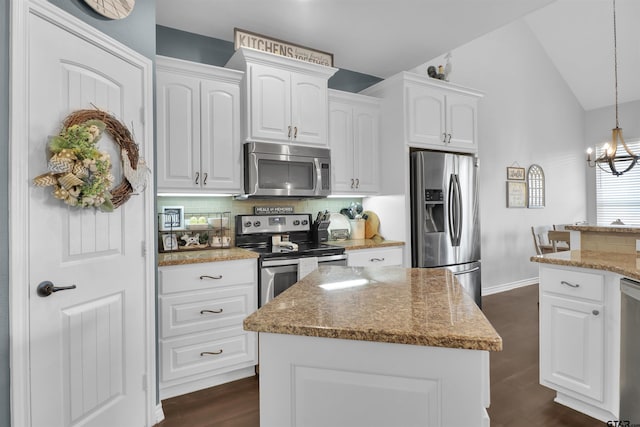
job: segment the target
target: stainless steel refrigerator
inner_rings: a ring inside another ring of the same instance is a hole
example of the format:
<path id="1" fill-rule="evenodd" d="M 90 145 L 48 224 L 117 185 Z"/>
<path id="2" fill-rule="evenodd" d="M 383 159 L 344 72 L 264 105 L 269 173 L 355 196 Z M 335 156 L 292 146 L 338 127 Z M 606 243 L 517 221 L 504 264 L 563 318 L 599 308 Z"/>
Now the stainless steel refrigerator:
<path id="1" fill-rule="evenodd" d="M 410 167 L 412 247 L 412 266 L 424 268 L 445 267 L 451 270 L 465 289 L 474 299 L 477 305 L 481 308 L 481 274 L 479 205 L 477 186 L 477 158 L 471 155 L 432 151 L 413 151 L 411 155 Z"/>

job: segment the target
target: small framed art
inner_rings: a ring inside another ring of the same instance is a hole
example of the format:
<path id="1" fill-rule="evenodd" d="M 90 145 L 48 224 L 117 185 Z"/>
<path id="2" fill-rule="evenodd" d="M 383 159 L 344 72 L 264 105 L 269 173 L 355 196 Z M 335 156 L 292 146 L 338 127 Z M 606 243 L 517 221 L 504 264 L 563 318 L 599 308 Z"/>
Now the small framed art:
<path id="1" fill-rule="evenodd" d="M 525 181 L 507 181 L 507 208 L 525 208 L 527 200 L 527 190 Z"/>
<path id="2" fill-rule="evenodd" d="M 166 253 L 166 251 L 171 251 L 178 250 L 178 243 L 176 234 L 172 233 L 168 233 L 170 234 L 164 234 L 162 237 L 163 249 Z"/>
<path id="3" fill-rule="evenodd" d="M 168 230 L 181 229 L 185 228 L 184 217 L 184 206 L 163 206 L 160 217 L 159 223 L 160 230 Z"/>
<path id="4" fill-rule="evenodd" d="M 525 168 L 519 167 L 507 167 L 507 179 L 510 180 L 520 180 L 524 181 L 525 179 Z"/>

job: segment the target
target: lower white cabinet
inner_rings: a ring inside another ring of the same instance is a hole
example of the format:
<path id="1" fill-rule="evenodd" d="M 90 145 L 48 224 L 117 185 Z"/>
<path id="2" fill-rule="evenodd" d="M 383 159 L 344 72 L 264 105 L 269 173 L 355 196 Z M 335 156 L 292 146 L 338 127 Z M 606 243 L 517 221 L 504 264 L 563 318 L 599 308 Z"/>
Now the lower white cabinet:
<path id="1" fill-rule="evenodd" d="M 347 265 L 350 266 L 360 267 L 381 266 L 399 266 L 403 264 L 403 246 L 395 246 L 393 247 L 389 247 L 365 249 L 351 250 L 346 251 L 347 255 Z"/>
<path id="2" fill-rule="evenodd" d="M 164 399 L 237 379 L 254 375 L 254 367 L 257 363 L 257 333 L 244 331 L 242 325 L 243 319 L 257 309 L 257 267 L 255 259 L 249 259 L 163 267 L 159 268 L 159 346 L 160 368 L 160 398 Z"/>
<path id="3" fill-rule="evenodd" d="M 619 275 L 579 268 L 540 266 L 540 383 L 557 391 L 556 401 L 605 422 L 617 418 L 619 405 L 619 312 L 620 306 Z"/>

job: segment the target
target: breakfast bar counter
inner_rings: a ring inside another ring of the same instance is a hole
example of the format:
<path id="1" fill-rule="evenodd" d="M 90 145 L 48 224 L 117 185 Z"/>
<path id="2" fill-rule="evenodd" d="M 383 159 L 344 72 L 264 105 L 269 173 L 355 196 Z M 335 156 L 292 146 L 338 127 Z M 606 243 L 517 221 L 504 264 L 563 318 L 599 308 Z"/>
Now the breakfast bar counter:
<path id="1" fill-rule="evenodd" d="M 489 387 L 489 351 L 501 351 L 501 338 L 451 272 L 443 269 L 407 269 L 399 267 L 356 267 L 324 266 L 313 272 L 244 320 L 245 330 L 260 332 L 260 406 L 261 426 L 377 426 L 400 425 L 488 425 Z"/>

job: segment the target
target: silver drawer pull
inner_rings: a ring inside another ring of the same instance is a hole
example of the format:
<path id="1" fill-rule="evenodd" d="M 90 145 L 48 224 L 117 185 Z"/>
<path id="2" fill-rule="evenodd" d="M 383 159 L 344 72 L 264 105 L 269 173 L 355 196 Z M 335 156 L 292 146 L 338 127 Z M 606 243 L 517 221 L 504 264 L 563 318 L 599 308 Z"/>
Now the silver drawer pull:
<path id="1" fill-rule="evenodd" d="M 219 314 L 223 312 L 223 309 L 213 310 L 203 309 L 205 310 L 201 310 L 200 313 L 202 315 L 206 313 L 217 314 Z"/>
<path id="2" fill-rule="evenodd" d="M 214 276 L 206 275 L 202 275 L 198 278 L 200 278 L 200 280 L 209 279 L 218 280 L 216 279 L 220 279 L 224 276 L 220 275 Z"/>
<path id="3" fill-rule="evenodd" d="M 592 313 L 594 316 L 598 316 L 599 315 L 599 311 L 597 310 L 593 310 Z"/>
<path id="4" fill-rule="evenodd" d="M 201 352 L 200 355 L 202 358 L 205 355 L 218 355 L 223 353 L 223 349 L 221 349 L 215 352 Z"/>
<path id="5" fill-rule="evenodd" d="M 385 260 L 385 258 L 372 258 L 371 257 L 370 262 L 381 262 Z"/>
<path id="6" fill-rule="evenodd" d="M 565 281 L 561 281 L 560 283 L 568 286 L 573 288 L 577 288 L 581 286 L 578 284 L 573 284 L 569 282 Z"/>

